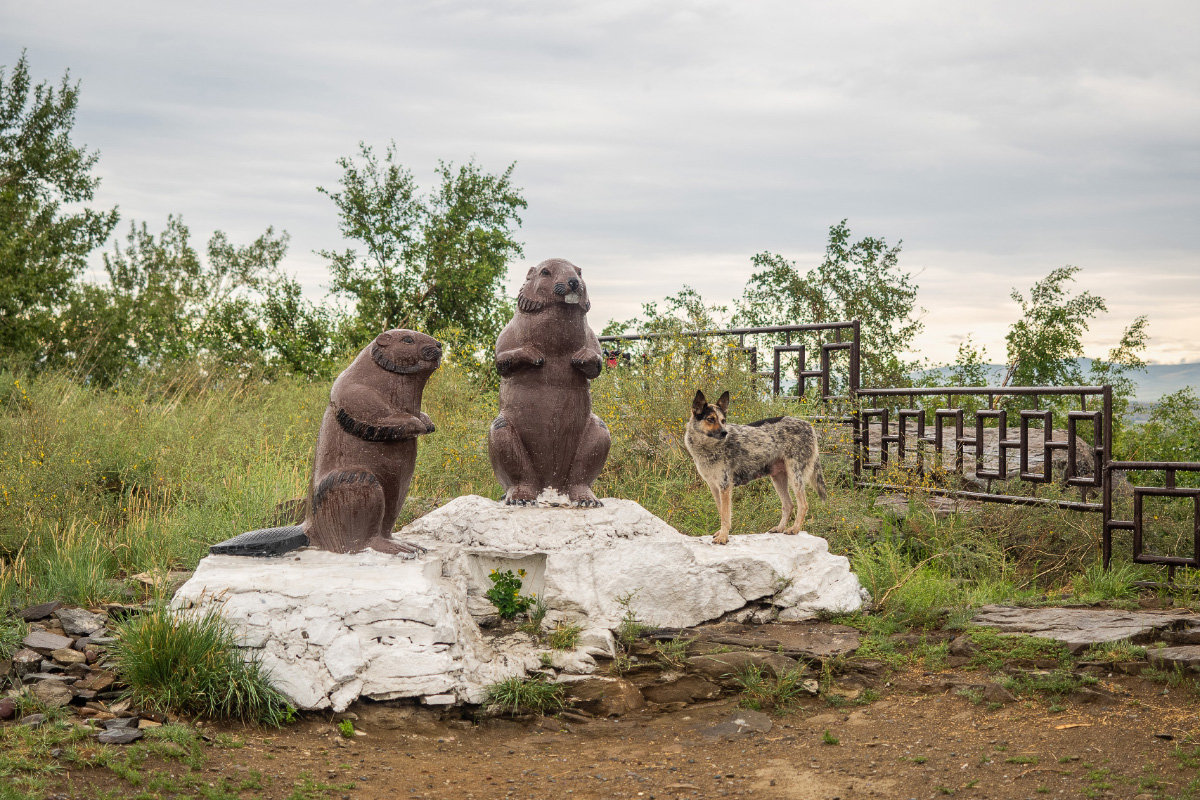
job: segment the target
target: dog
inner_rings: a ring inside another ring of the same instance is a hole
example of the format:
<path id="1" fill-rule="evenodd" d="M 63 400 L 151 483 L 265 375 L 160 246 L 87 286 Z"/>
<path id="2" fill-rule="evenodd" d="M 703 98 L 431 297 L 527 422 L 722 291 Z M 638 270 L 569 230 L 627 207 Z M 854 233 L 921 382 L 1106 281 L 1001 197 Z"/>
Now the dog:
<path id="1" fill-rule="evenodd" d="M 702 391 L 697 391 L 692 404 L 692 413 L 685 430 L 684 441 L 700 475 L 711 491 L 718 507 L 721 527 L 713 536 L 713 544 L 728 543 L 731 520 L 732 488 L 769 475 L 782 504 L 781 521 L 770 532 L 799 533 L 809 508 L 804 485 L 813 487 L 823 501 L 827 492 L 820 463 L 816 432 L 810 422 L 788 416 L 765 419 L 745 425 L 725 424 L 730 395 L 725 391 L 715 404 L 709 404 Z M 794 523 L 789 527 L 788 521 L 795 506 L 796 512 Z M 797 498 L 794 505 L 790 494 Z"/>

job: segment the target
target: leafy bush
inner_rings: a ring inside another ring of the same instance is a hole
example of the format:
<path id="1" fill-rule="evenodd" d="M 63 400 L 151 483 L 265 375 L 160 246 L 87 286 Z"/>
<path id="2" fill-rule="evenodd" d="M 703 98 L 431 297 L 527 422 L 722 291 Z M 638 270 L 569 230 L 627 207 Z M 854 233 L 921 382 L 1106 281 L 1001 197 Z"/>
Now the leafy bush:
<path id="1" fill-rule="evenodd" d="M 118 626 L 112 654 L 118 672 L 128 687 L 126 694 L 136 705 L 164 712 L 193 714 L 211 718 L 253 721 L 278 726 L 290 720 L 294 710 L 285 697 L 269 684 L 269 677 L 257 659 L 245 657 L 236 642 L 234 633 L 218 613 L 211 611 L 202 616 L 180 614 L 160 604 L 147 612 L 130 618 Z"/>
<path id="2" fill-rule="evenodd" d="M 536 602 L 536 597 L 528 595 L 521 596 L 522 581 L 526 574 L 525 569 L 519 569 L 515 575 L 511 569 L 500 572 L 496 570 L 492 570 L 489 577 L 493 584 L 484 595 L 497 610 L 498 615 L 503 619 L 508 620 L 513 619 L 520 614 L 526 613 Z"/>

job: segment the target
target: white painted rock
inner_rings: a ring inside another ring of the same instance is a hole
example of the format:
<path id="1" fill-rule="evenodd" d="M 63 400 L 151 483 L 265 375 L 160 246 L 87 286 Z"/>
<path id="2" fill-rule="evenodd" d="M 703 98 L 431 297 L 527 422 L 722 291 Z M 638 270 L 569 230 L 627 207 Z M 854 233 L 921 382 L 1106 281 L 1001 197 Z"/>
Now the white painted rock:
<path id="1" fill-rule="evenodd" d="M 742 610 L 753 620 L 801 620 L 822 611 L 857 611 L 867 597 L 844 557 L 829 554 L 825 540 L 802 533 L 734 536 L 726 546 L 712 546 L 711 537 L 684 536 L 631 500 L 605 499 L 601 509 L 512 507 L 473 495 L 455 500 L 417 520 L 395 535 L 430 551 L 415 561 L 369 551 L 346 556 L 308 548 L 273 558 L 208 556 L 174 598 L 180 609 L 220 608 L 247 647 L 258 650 L 276 685 L 301 709 L 343 709 L 360 696 L 381 699 L 420 697 L 429 703 L 480 702 L 488 685 L 541 667 L 546 648 L 523 632 L 501 636 L 479 628 L 476 620 L 496 613 L 485 597 L 491 570 L 526 570 L 521 594 L 536 594 L 549 606 L 545 626 L 571 622 L 584 628 L 578 651 L 550 656 L 576 674 L 595 668 L 591 656 L 611 654 L 612 634 L 629 611 L 642 623 L 658 627 L 689 627 Z"/>

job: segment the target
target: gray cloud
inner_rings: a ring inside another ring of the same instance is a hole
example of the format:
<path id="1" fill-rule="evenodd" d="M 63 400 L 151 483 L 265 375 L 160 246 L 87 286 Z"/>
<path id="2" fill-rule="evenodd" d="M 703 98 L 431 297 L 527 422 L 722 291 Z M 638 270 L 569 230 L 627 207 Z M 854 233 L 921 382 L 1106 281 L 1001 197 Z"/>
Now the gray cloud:
<path id="1" fill-rule="evenodd" d="M 968 327 L 996 353 L 1014 308 L 1006 295 L 1065 262 L 1084 266 L 1080 284 L 1109 297 L 1114 318 L 1150 313 L 1155 352 L 1165 359 L 1200 358 L 1189 324 L 1196 314 L 1200 245 L 1200 11 L 1191 1 L 1109 5 L 1086 3 L 505 3 L 210 3 L 171 7 L 143 2 L 34 4 L 3 1 L 2 63 L 11 64 L 24 46 L 39 77 L 56 77 L 67 67 L 84 82 L 77 138 L 102 151 L 103 199 L 153 226 L 178 211 L 199 236 L 217 228 L 247 239 L 271 223 L 292 232 L 291 267 L 316 294 L 326 277 L 314 250 L 339 245 L 332 205 L 313 188 L 337 182 L 336 157 L 352 153 L 359 139 L 381 145 L 394 138 L 404 162 L 427 179 L 437 159 L 477 159 L 495 171 L 513 160 L 530 204 L 523 230 L 529 262 L 559 254 L 588 264 L 597 316 L 626 317 L 687 281 L 718 302 L 739 294 L 753 252 L 770 248 L 809 265 L 820 255 L 828 225 L 847 216 L 855 232 L 906 241 L 904 264 L 921 273 L 922 303 L 929 311 L 923 351 L 935 359 L 948 357 Z M 1111 334 L 1098 325 L 1091 336 L 1098 349 Z"/>

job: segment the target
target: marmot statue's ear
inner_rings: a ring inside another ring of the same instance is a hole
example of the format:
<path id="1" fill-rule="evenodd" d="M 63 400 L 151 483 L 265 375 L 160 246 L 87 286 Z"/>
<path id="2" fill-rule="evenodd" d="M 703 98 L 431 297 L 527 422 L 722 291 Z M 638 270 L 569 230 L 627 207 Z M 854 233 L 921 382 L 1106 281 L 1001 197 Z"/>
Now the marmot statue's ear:
<path id="1" fill-rule="evenodd" d="M 692 407 L 693 413 L 697 414 L 701 413 L 708 403 L 702 391 L 698 390 L 693 400 Z"/>
<path id="2" fill-rule="evenodd" d="M 528 271 L 526 276 L 526 280 L 532 279 L 536 275 L 537 271 L 537 267 L 531 267 Z"/>
<path id="3" fill-rule="evenodd" d="M 377 336 L 375 340 L 375 344 L 382 347 L 386 347 L 392 342 L 393 336 L 392 331 L 385 331 Z"/>

